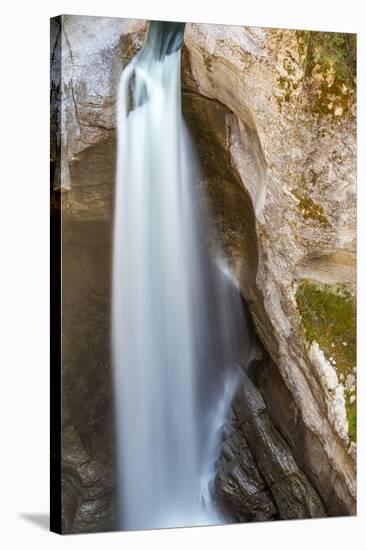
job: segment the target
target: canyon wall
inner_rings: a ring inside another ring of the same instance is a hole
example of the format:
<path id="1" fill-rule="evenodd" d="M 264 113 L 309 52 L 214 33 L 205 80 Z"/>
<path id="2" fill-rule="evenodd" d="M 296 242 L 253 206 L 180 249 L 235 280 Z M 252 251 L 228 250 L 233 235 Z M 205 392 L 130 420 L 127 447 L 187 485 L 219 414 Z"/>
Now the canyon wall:
<path id="1" fill-rule="evenodd" d="M 230 522 L 355 514 L 356 496 L 355 410 L 356 406 L 355 323 L 356 241 L 356 149 L 354 36 L 256 28 L 187 24 L 182 55 L 182 109 L 201 167 L 198 182 L 210 207 L 215 236 L 210 244 L 213 255 L 219 245 L 238 280 L 253 328 L 253 361 L 241 366 L 242 378 L 227 425 L 215 484 L 217 503 Z M 116 513 L 113 455 L 113 399 L 109 356 L 111 240 L 115 167 L 116 91 L 122 68 L 143 44 L 147 22 L 93 17 L 64 16 L 51 22 L 51 60 L 54 68 L 51 92 L 51 128 L 61 128 L 61 138 L 51 141 L 52 194 L 54 209 L 62 203 L 63 267 L 63 442 L 64 532 L 113 529 Z M 62 80 L 57 80 L 57 63 L 62 63 Z"/>

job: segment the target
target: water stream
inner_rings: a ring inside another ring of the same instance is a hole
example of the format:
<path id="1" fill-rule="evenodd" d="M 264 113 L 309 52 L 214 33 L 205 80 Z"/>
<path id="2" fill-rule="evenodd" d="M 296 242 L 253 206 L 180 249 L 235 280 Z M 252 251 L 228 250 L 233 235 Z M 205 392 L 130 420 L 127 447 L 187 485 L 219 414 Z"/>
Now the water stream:
<path id="1" fill-rule="evenodd" d="M 180 58 L 184 24 L 151 22 L 144 46 L 122 73 L 118 98 L 118 157 L 115 204 L 112 309 L 112 348 L 116 418 L 118 486 L 120 507 L 120 529 L 139 529 L 214 524 L 225 521 L 216 509 L 212 487 L 220 449 L 221 431 L 233 394 L 236 378 L 234 365 L 246 354 L 247 341 L 241 301 L 234 279 L 221 261 L 209 257 L 206 236 L 208 225 L 197 194 L 197 175 L 189 138 L 181 114 Z"/>

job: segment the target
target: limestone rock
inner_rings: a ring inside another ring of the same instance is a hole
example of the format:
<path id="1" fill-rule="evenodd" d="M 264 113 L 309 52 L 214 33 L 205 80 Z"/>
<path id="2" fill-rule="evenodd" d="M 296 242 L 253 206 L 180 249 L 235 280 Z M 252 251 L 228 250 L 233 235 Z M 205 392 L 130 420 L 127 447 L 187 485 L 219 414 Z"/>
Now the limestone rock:
<path id="1" fill-rule="evenodd" d="M 316 367 L 304 343 L 294 296 L 301 272 L 297 266 L 309 264 L 308 258 L 327 257 L 331 266 L 326 273 L 322 264 L 313 260 L 306 273 L 316 280 L 320 277 L 341 281 L 354 279 L 354 262 L 350 263 L 347 274 L 344 268 L 344 258 L 355 256 L 355 204 L 356 199 L 355 178 L 355 122 L 352 105 L 349 112 L 336 119 L 330 114 L 322 115 L 310 108 L 309 93 L 296 32 L 283 30 L 239 28 L 222 39 L 224 28 L 219 31 L 211 26 L 191 24 L 187 27 L 185 39 L 186 55 L 183 65 L 183 80 L 190 92 L 225 105 L 233 115 L 230 128 L 221 144 L 244 192 L 249 194 L 254 208 L 258 253 L 258 265 L 254 285 L 241 287 L 243 294 L 247 299 L 259 336 L 276 364 L 312 437 L 324 450 L 322 469 L 331 468 L 337 480 L 336 491 L 338 504 L 345 503 L 349 513 L 354 513 L 356 492 L 354 463 L 349 455 L 343 429 L 329 412 L 328 397 L 318 379 Z M 240 273 L 240 265 L 233 262 L 239 281 L 249 281 Z M 322 492 L 327 493 L 325 477 Z M 241 162 L 249 156 L 252 162 Z M 232 130 L 236 139 L 229 137 Z M 328 500 L 329 509 L 334 505 Z"/>

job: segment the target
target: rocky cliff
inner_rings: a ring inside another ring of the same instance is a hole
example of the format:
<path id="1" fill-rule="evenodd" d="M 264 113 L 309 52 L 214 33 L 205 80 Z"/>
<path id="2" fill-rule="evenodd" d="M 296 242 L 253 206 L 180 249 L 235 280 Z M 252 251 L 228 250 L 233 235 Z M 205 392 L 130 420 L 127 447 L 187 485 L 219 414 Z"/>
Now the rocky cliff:
<path id="1" fill-rule="evenodd" d="M 232 522 L 355 514 L 356 493 L 355 433 L 356 385 L 355 345 L 356 163 L 354 36 L 254 28 L 187 24 L 182 55 L 182 107 L 201 165 L 199 183 L 210 205 L 215 232 L 237 278 L 252 320 L 255 357 L 249 366 L 242 366 L 242 380 L 228 421 L 215 484 L 218 505 Z M 113 526 L 115 511 L 112 436 L 112 390 L 110 381 L 109 336 L 110 255 L 115 156 L 115 98 L 121 69 L 143 43 L 147 22 L 76 16 L 65 16 L 52 22 L 51 54 L 61 51 L 63 83 L 53 80 L 51 103 L 62 106 L 52 122 L 62 126 L 62 140 L 50 144 L 55 193 L 62 196 L 63 212 L 64 291 L 63 304 L 65 327 L 63 336 L 64 424 L 63 438 L 64 522 L 65 531 L 103 530 Z"/>

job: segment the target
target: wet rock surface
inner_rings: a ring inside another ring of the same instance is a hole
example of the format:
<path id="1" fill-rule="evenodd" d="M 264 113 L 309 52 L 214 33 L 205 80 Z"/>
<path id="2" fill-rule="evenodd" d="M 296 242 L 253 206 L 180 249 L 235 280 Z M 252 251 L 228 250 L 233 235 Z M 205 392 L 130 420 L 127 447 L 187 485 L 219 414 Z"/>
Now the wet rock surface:
<path id="1" fill-rule="evenodd" d="M 226 438 L 222 448 L 218 469 L 215 481 L 216 496 L 219 508 L 228 520 L 235 522 L 261 521 L 277 519 L 279 515 L 275 502 L 257 465 L 241 427 L 239 425 L 230 435 L 226 434 Z M 238 423 L 234 416 L 230 420 L 230 429 Z"/>
<path id="2" fill-rule="evenodd" d="M 63 223 L 64 244 L 63 249 L 63 276 L 62 389 L 62 464 L 63 532 L 85 532 L 110 530 L 115 526 L 116 506 L 115 492 L 113 399 L 109 351 L 109 331 L 110 323 L 109 300 L 109 280 L 110 248 L 108 226 L 102 222 L 81 222 L 70 219 L 66 212 Z"/>
<path id="3" fill-rule="evenodd" d="M 100 456 L 100 450 L 104 444 L 110 445 L 109 441 L 101 440 L 97 433 L 99 429 L 94 421 L 91 425 L 84 425 L 81 429 L 71 426 L 63 430 L 63 457 L 62 468 L 63 514 L 62 518 L 63 532 L 68 533 L 78 533 L 110 530 L 116 527 L 116 509 L 114 469 L 109 456 Z"/>
<path id="4" fill-rule="evenodd" d="M 242 368 L 240 384 L 233 405 L 233 416 L 228 423 L 235 429 L 224 441 L 216 484 L 222 502 L 229 510 L 239 508 L 244 517 L 247 505 L 248 509 L 247 520 L 276 519 L 285 519 L 325 517 L 327 513 L 320 497 L 305 474 L 299 467 L 288 444 L 271 419 L 267 406 L 259 390 Z"/>

